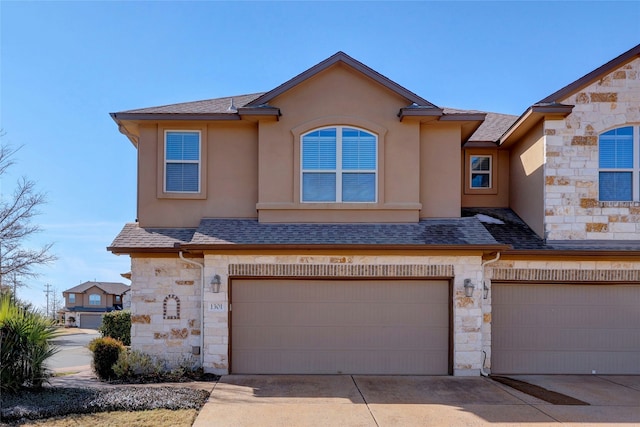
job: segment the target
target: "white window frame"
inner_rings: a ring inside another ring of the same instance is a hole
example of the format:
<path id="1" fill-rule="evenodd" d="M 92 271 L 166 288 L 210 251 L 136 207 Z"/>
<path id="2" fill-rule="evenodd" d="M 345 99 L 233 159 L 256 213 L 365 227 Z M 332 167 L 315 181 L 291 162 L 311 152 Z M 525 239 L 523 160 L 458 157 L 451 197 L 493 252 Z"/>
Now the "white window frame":
<path id="1" fill-rule="evenodd" d="M 68 299 L 70 304 L 75 304 L 76 302 L 75 293 L 69 293 L 68 295 Z"/>
<path id="2" fill-rule="evenodd" d="M 163 154 L 163 189 L 164 193 L 175 194 L 200 194 L 202 187 L 202 133 L 200 130 L 188 129 L 164 129 Z M 198 133 L 198 161 L 190 160 L 181 160 L 179 161 L 167 159 L 167 133 Z M 196 191 L 183 191 L 167 190 L 167 163 L 182 164 L 198 164 L 198 187 Z"/>
<path id="3" fill-rule="evenodd" d="M 633 135 L 633 168 L 598 168 L 597 183 L 599 190 L 600 186 L 599 180 L 600 172 L 632 172 L 632 200 L 621 200 L 601 201 L 599 192 L 598 193 L 598 200 L 603 203 L 628 202 L 636 202 L 640 201 L 640 125 L 634 124 L 624 124 L 607 130 L 602 132 L 598 135 L 598 150 L 599 150 L 600 136 L 605 133 L 620 128 L 631 127 Z M 599 160 L 599 151 L 598 152 L 598 162 Z"/>
<path id="4" fill-rule="evenodd" d="M 89 297 L 89 305 L 93 306 L 96 305 L 101 305 L 102 301 L 101 296 L 100 294 L 90 294 Z M 93 296 L 97 296 L 98 297 L 98 301 L 97 302 L 93 302 L 92 299 Z"/>
<path id="5" fill-rule="evenodd" d="M 469 177 L 469 188 L 472 190 L 484 190 L 493 189 L 492 171 L 493 173 L 493 160 L 491 155 L 469 154 L 469 168 L 470 172 Z M 487 158 L 489 162 L 489 169 L 485 171 L 481 170 L 477 171 L 473 169 L 473 162 L 474 158 Z M 488 175 L 489 179 L 489 187 L 478 187 L 473 185 L 473 175 Z"/>
<path id="6" fill-rule="evenodd" d="M 378 171 L 379 159 L 379 136 L 374 132 L 357 126 L 341 125 L 329 125 L 313 129 L 300 135 L 300 173 L 299 177 L 300 187 L 300 203 L 309 204 L 327 203 L 336 204 L 354 203 L 359 204 L 373 204 L 378 202 L 378 187 L 379 175 Z M 376 160 L 375 168 L 370 170 L 366 169 L 360 169 L 356 170 L 350 169 L 342 169 L 342 130 L 346 128 L 365 132 L 375 137 L 375 156 Z M 336 169 L 315 169 L 307 170 L 303 168 L 304 160 L 304 148 L 303 141 L 305 136 L 314 132 L 323 130 L 325 129 L 336 129 Z M 303 173 L 336 173 L 336 201 L 303 201 L 304 183 Z M 374 173 L 374 199 L 371 201 L 354 201 L 342 202 L 342 176 L 346 173 Z"/>

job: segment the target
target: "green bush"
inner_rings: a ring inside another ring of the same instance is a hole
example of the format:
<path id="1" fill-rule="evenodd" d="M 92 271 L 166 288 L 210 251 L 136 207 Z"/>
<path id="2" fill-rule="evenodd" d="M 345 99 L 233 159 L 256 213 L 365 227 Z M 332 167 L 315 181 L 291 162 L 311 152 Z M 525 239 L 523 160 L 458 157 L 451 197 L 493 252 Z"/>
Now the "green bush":
<path id="1" fill-rule="evenodd" d="M 114 311 L 104 314 L 102 320 L 102 325 L 98 328 L 103 337 L 110 337 L 121 341 L 124 345 L 129 346 L 131 343 L 131 313 L 127 310 L 122 310 L 118 311 Z"/>
<path id="2" fill-rule="evenodd" d="M 97 338 L 91 341 L 88 347 L 93 353 L 93 361 L 92 365 L 95 372 L 101 380 L 109 380 L 116 377 L 116 375 L 113 370 L 113 366 L 118 360 L 120 354 L 125 348 L 122 342 L 110 337 L 103 337 L 101 338 Z"/>
<path id="3" fill-rule="evenodd" d="M 40 388 L 48 379 L 49 375 L 44 362 L 58 351 L 49 341 L 57 336 L 54 323 L 31 308 L 18 305 L 8 293 L 0 297 L 0 391 L 15 392 L 24 387 Z"/>

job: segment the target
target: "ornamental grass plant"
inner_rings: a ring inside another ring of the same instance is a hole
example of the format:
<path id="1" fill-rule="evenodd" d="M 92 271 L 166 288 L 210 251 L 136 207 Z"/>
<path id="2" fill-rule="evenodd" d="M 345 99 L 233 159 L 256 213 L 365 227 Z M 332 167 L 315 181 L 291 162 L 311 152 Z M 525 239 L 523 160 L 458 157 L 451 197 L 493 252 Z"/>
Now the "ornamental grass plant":
<path id="1" fill-rule="evenodd" d="M 31 308 L 26 308 L 17 304 L 10 294 L 2 294 L 0 298 L 0 392 L 14 393 L 24 388 L 41 388 L 50 376 L 44 362 L 59 350 L 49 341 L 57 336 L 57 332 L 54 322 Z"/>

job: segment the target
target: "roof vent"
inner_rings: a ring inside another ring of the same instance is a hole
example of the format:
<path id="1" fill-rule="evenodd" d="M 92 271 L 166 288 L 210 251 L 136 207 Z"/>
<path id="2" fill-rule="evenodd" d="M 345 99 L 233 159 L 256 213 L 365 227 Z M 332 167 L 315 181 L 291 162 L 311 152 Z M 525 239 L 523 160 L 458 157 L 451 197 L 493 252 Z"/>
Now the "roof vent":
<path id="1" fill-rule="evenodd" d="M 231 100 L 231 101 L 229 106 L 226 112 L 237 113 L 237 108 L 234 104 L 234 101 L 232 97 Z"/>

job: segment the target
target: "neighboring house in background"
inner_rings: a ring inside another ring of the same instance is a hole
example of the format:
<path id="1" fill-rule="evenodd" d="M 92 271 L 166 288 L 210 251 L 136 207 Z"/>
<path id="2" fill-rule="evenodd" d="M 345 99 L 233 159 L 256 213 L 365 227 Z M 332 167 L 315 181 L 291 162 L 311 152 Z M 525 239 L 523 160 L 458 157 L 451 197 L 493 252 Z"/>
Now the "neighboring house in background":
<path id="1" fill-rule="evenodd" d="M 127 284 L 112 282 L 84 282 L 84 283 L 64 291 L 63 294 L 65 301 L 65 324 L 71 326 L 90 329 L 96 329 L 102 324 L 102 316 L 104 313 L 123 309 L 124 296 L 130 288 Z M 69 317 L 74 317 L 75 322 L 70 322 Z"/>
<path id="2" fill-rule="evenodd" d="M 206 370 L 217 373 L 300 373 L 479 375 L 484 369 L 503 374 L 640 374 L 640 45 L 528 108 L 520 117 L 439 107 L 341 52 L 266 93 L 200 101 L 112 113 L 113 119 L 138 150 L 138 222 L 127 224 L 108 249 L 131 257 L 132 348 L 157 355 L 197 355 Z"/>

